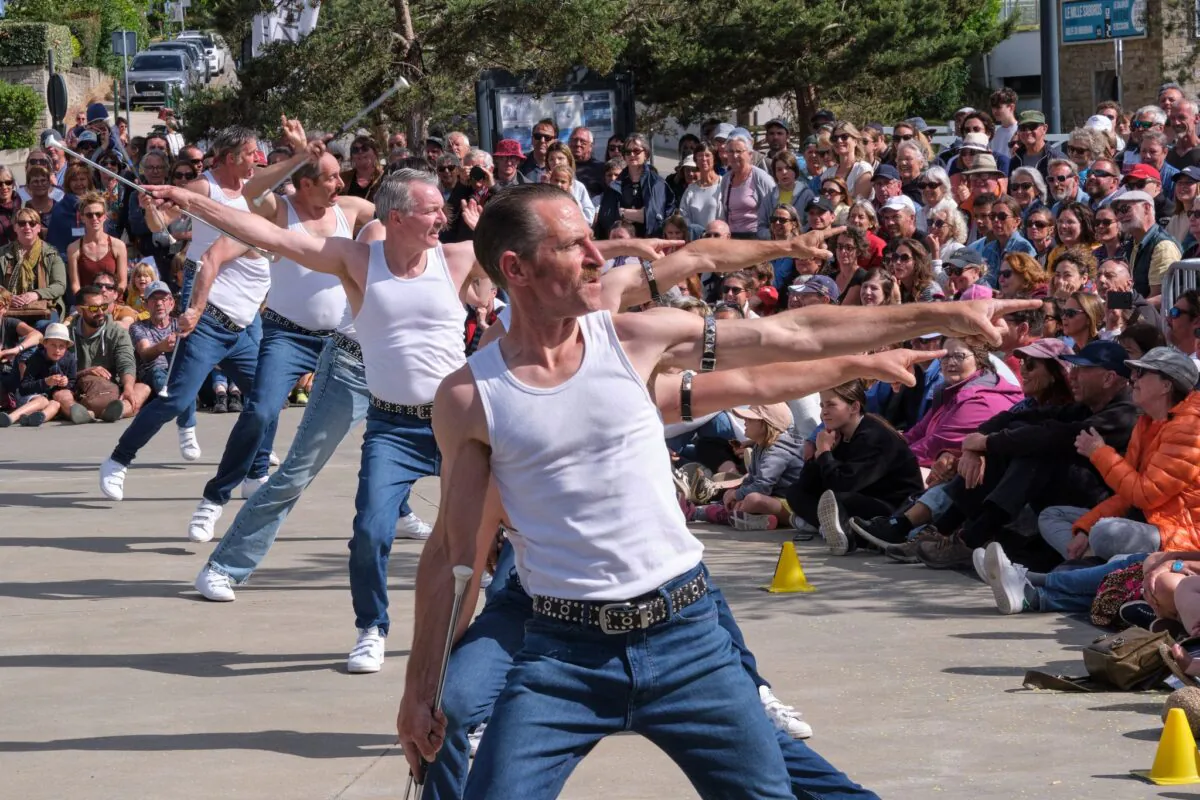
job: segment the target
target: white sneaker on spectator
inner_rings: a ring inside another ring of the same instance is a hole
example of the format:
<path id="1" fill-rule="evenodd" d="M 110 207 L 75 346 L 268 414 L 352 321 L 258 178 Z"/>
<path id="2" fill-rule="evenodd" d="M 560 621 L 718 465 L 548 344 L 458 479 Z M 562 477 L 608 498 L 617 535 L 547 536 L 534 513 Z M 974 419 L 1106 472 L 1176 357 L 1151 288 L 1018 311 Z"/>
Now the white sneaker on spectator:
<path id="1" fill-rule="evenodd" d="M 379 631 L 377 627 L 373 626 L 367 629 L 360 629 L 358 638 L 355 646 L 349 655 L 347 665 L 348 672 L 355 674 L 379 672 L 385 659 L 385 651 L 386 639 Z"/>
<path id="2" fill-rule="evenodd" d="M 236 599 L 229 577 L 212 569 L 207 563 L 197 576 L 194 585 L 197 591 L 207 600 L 218 602 L 230 602 Z"/>
<path id="3" fill-rule="evenodd" d="M 198 505 L 192 517 L 188 527 L 188 539 L 193 542 L 208 542 L 213 538 L 216 523 L 223 513 L 223 507 L 204 498 Z"/>
<path id="4" fill-rule="evenodd" d="M 830 490 L 825 490 L 820 497 L 818 504 L 818 520 L 820 524 L 820 532 L 826 543 L 830 554 L 839 556 L 847 554 L 853 548 L 854 543 L 847 534 L 842 526 L 838 504 L 834 493 Z"/>
<path id="5" fill-rule="evenodd" d="M 195 426 L 189 427 L 178 428 L 179 445 L 181 457 L 186 461 L 196 461 L 201 457 L 202 452 L 197 439 Z"/>
<path id="6" fill-rule="evenodd" d="M 269 455 L 269 466 L 274 467 L 280 466 L 281 462 L 279 457 L 276 452 L 272 450 Z"/>
<path id="7" fill-rule="evenodd" d="M 269 476 L 263 476 L 259 478 L 254 478 L 246 477 L 241 484 L 240 489 L 240 494 L 243 499 L 250 499 L 256 491 L 268 481 Z"/>
<path id="8" fill-rule="evenodd" d="M 110 458 L 101 463 L 99 481 L 101 493 L 110 500 L 119 501 L 123 500 L 123 486 L 126 475 L 127 468 Z"/>
<path id="9" fill-rule="evenodd" d="M 482 738 L 487 726 L 486 721 L 478 725 L 475 729 L 469 732 L 468 737 L 470 748 L 470 757 L 474 757 L 479 747 Z"/>
<path id="10" fill-rule="evenodd" d="M 759 686 L 759 693 L 760 700 L 768 717 L 777 729 L 787 734 L 794 739 L 807 739 L 813 735 L 813 730 L 809 724 L 804 721 L 794 707 L 785 705 L 776 697 L 768 686 Z"/>
<path id="11" fill-rule="evenodd" d="M 986 583 L 988 582 L 985 563 L 986 555 L 986 548 L 978 547 L 972 551 L 972 563 L 977 576 Z"/>
<path id="12" fill-rule="evenodd" d="M 404 538 L 422 540 L 427 540 L 430 536 L 432 532 L 432 526 L 425 522 L 413 512 L 399 519 L 397 524 L 396 535 Z"/>
<path id="13" fill-rule="evenodd" d="M 985 550 L 985 571 L 987 583 L 991 586 L 998 611 L 1006 615 L 1021 613 L 1026 607 L 1025 587 L 1028 582 L 1027 577 L 1028 569 L 1020 565 L 1014 565 L 1004 552 L 1002 545 L 998 542 L 992 542 Z"/>

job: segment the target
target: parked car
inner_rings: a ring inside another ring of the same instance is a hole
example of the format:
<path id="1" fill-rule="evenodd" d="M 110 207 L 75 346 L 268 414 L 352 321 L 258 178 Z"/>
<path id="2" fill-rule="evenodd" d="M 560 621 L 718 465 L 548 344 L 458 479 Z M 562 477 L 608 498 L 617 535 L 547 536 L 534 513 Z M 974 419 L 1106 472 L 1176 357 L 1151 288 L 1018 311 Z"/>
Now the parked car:
<path id="1" fill-rule="evenodd" d="M 169 98 L 177 93 L 181 95 L 187 94 L 199 79 L 195 70 L 189 67 L 188 58 L 183 51 L 142 51 L 134 56 L 128 75 L 131 104 L 135 106 L 166 106 Z"/>
<path id="2" fill-rule="evenodd" d="M 211 69 L 214 75 L 221 74 L 225 68 L 228 49 L 223 39 L 217 34 L 198 31 L 184 31 L 176 39 L 198 41 L 202 46 Z"/>
<path id="3" fill-rule="evenodd" d="M 214 74 L 205 55 L 201 46 L 194 40 L 177 40 L 151 43 L 148 47 L 149 51 L 169 51 L 182 52 L 187 55 L 190 66 L 196 71 L 203 82 L 207 84 L 212 80 Z"/>

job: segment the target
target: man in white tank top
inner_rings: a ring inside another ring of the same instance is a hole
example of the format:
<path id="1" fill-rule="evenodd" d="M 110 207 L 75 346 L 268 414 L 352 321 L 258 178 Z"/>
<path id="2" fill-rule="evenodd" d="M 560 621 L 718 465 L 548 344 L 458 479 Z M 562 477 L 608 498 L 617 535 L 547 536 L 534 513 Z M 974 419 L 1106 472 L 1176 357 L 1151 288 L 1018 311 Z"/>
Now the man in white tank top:
<path id="1" fill-rule="evenodd" d="M 212 227 L 197 221 L 189 251 L 192 279 L 185 278 L 185 311 L 179 318 L 180 340 L 172 359 L 166 398 L 159 397 L 144 406 L 120 438 L 111 456 L 100 466 L 100 489 L 108 499 L 123 500 L 126 471 L 142 447 L 170 420 L 192 405 L 201 386 L 215 365 L 222 364 L 229 376 L 248 393 L 254 387 L 262 325 L 258 310 L 270 286 L 269 264 L 263 256 L 220 236 Z M 179 191 L 222 206 L 245 211 L 247 204 L 241 192 L 243 183 L 253 175 L 257 142 L 253 131 L 233 126 L 221 131 L 212 142 L 214 168 Z M 170 224 L 173 214 L 146 214 L 152 229 Z M 266 472 L 270 443 L 256 455 L 256 469 Z M 198 271 L 194 268 L 198 258 L 203 267 Z"/>
<path id="2" fill-rule="evenodd" d="M 435 756 L 445 724 L 431 711 L 453 590 L 452 564 L 469 563 L 481 569 L 502 514 L 510 519 L 518 573 L 534 602 L 535 619 L 527 629 L 523 650 L 500 697 L 466 788 L 466 797 L 555 797 L 578 759 L 605 736 L 628 728 L 652 738 L 709 796 L 790 798 L 787 773 L 770 724 L 757 707 L 758 696 L 720 626 L 700 568 L 701 546 L 688 530 L 674 495 L 662 427 L 645 384 L 658 367 L 749 366 L 855 353 L 941 328 L 1000 341 L 992 316 L 1035 306 L 1037 301 L 999 301 L 878 308 L 811 308 L 757 320 L 710 321 L 676 309 L 612 316 L 604 309 L 599 274 L 603 259 L 576 204 L 553 186 L 532 185 L 509 190 L 488 203 L 475 233 L 475 250 L 492 280 L 509 288 L 514 307 L 512 327 L 505 339 L 478 352 L 438 388 L 434 419 L 450 477 L 442 482 L 441 512 L 418 569 L 414 640 L 397 728 L 411 767 Z M 463 607 L 473 608 L 477 588 L 473 582 Z"/>
<path id="3" fill-rule="evenodd" d="M 267 480 L 266 468 L 254 465 L 256 454 L 262 449 L 270 450 L 279 413 L 296 383 L 303 375 L 314 372 L 323 348 L 327 345 L 346 308 L 346 294 L 336 276 L 314 272 L 284 257 L 271 267 L 271 286 L 262 315 L 262 335 L 253 390 L 247 389 L 247 402 L 231 431 L 215 476 L 208 482 L 187 529 L 190 541 L 203 542 L 212 540 L 216 523 L 239 483 L 242 496 L 249 499 Z M 261 194 L 263 203 L 249 205 L 253 211 L 281 228 L 316 237 L 352 238 L 355 232 L 374 217 L 374 204 L 360 198 L 341 196 L 340 163 L 317 142 L 310 154 L 302 126 L 294 120 L 285 121 L 285 137 L 298 155 L 247 182 L 244 195 L 252 201 Z M 280 172 L 307 161 L 293 176 L 294 194 L 284 199 L 267 190 Z"/>

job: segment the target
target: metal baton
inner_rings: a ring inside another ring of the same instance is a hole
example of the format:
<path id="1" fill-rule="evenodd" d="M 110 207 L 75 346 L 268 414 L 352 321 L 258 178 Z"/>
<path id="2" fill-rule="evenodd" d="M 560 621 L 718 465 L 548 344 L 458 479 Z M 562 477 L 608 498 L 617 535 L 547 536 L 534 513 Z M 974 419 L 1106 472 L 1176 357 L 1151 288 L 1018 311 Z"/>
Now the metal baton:
<path id="1" fill-rule="evenodd" d="M 139 193 L 152 197 L 154 196 L 143 187 L 108 169 L 75 151 L 67 148 L 57 136 L 50 135 L 46 137 L 45 146 L 59 149 L 73 156 L 103 173 L 115 179 L 122 184 Z M 279 261 L 279 255 L 267 252 L 246 242 L 240 238 L 229 233 L 220 227 L 209 222 L 179 207 L 178 212 L 184 216 L 210 226 L 217 230 L 224 236 L 244 246 L 252 249 L 260 253 L 271 262 Z"/>
<path id="2" fill-rule="evenodd" d="M 348 132 L 364 118 L 392 96 L 402 89 L 408 88 L 409 83 L 401 76 L 397 81 L 374 101 L 362 110 L 348 122 L 342 128 L 338 133 L 331 138 L 336 139 Z M 275 191 L 287 181 L 308 162 L 302 161 L 279 179 L 269 188 L 252 200 L 255 207 L 260 207 L 268 195 Z"/>

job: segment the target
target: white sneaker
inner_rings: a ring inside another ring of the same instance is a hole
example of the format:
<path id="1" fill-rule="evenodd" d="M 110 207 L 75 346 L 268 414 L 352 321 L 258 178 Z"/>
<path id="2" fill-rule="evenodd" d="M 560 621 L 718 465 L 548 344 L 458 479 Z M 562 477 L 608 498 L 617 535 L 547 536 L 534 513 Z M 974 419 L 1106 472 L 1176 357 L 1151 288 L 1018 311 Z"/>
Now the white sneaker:
<path id="1" fill-rule="evenodd" d="M 280 466 L 281 462 L 279 457 L 276 452 L 272 450 L 269 454 L 269 466 L 274 467 Z"/>
<path id="2" fill-rule="evenodd" d="M 972 551 L 972 563 L 977 576 L 986 583 L 988 582 L 985 563 L 986 555 L 986 548 L 978 547 Z"/>
<path id="3" fill-rule="evenodd" d="M 207 563 L 197 576 L 194 586 L 201 595 L 208 600 L 218 602 L 230 602 L 236 599 L 229 577 L 212 569 Z"/>
<path id="4" fill-rule="evenodd" d="M 197 461 L 201 456 L 202 452 L 197 440 L 195 427 L 178 428 L 179 445 L 181 457 L 186 461 Z"/>
<path id="5" fill-rule="evenodd" d="M 250 499 L 256 491 L 268 481 L 269 476 L 264 476 L 260 478 L 252 478 L 248 477 L 243 480 L 240 487 L 240 494 L 243 499 Z"/>
<path id="6" fill-rule="evenodd" d="M 109 457 L 101 464 L 99 482 L 101 492 L 110 500 L 119 501 L 123 500 L 123 486 L 126 475 L 127 468 Z"/>
<path id="7" fill-rule="evenodd" d="M 379 672 L 385 659 L 385 650 L 386 638 L 380 633 L 378 627 L 373 627 L 366 629 L 360 629 L 358 638 L 355 646 L 349 655 L 347 665 L 348 672 L 355 674 Z"/>
<path id="8" fill-rule="evenodd" d="M 486 721 L 479 724 L 476 728 L 468 733 L 468 740 L 470 747 L 470 758 L 475 756 L 487 726 Z"/>
<path id="9" fill-rule="evenodd" d="M 429 538 L 432 532 L 432 527 L 413 512 L 397 520 L 396 535 L 402 538 L 425 540 Z"/>
<path id="10" fill-rule="evenodd" d="M 794 739 L 807 739 L 813 735 L 813 728 L 804 721 L 794 707 L 785 705 L 774 695 L 768 686 L 759 686 L 759 693 L 760 700 L 768 717 L 777 729 L 786 733 Z"/>
<path id="11" fill-rule="evenodd" d="M 822 493 L 818 503 L 818 520 L 820 524 L 819 530 L 825 541 L 830 554 L 840 556 L 845 555 L 850 551 L 852 542 L 841 525 L 840 515 L 836 497 L 831 490 L 827 490 Z"/>
<path id="12" fill-rule="evenodd" d="M 1028 569 L 1024 566 L 1012 564 L 999 542 L 992 542 L 985 550 L 985 569 L 987 583 L 991 586 L 998 611 L 1003 615 L 1020 614 L 1025 608 L 1025 591 Z"/>
<path id="13" fill-rule="evenodd" d="M 215 525 L 223 513 L 223 506 L 204 499 L 198 505 L 192 517 L 188 527 L 188 539 L 193 542 L 208 542 L 213 538 Z"/>

